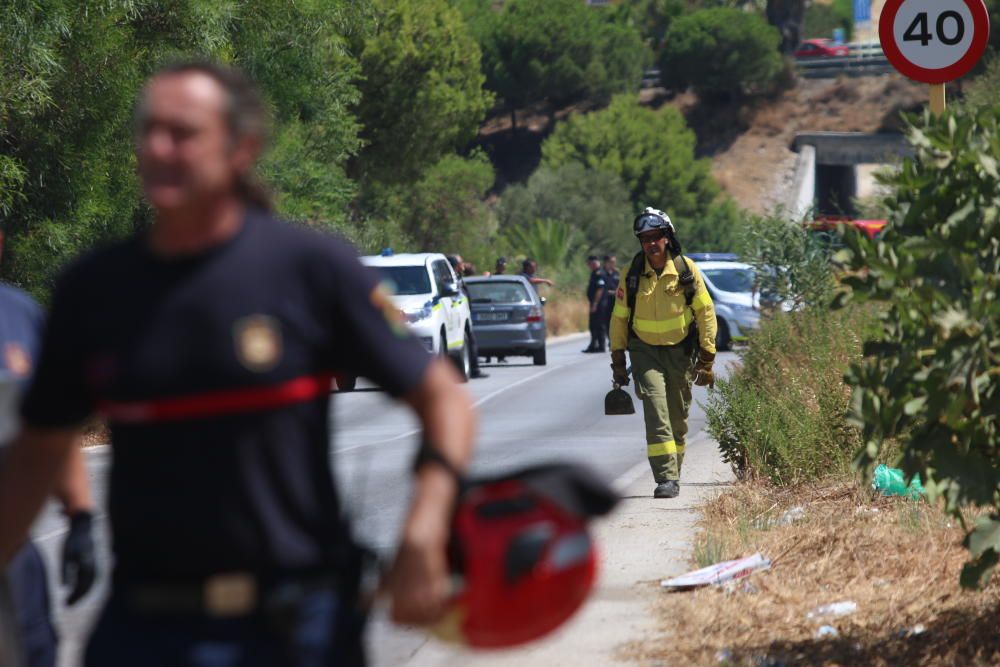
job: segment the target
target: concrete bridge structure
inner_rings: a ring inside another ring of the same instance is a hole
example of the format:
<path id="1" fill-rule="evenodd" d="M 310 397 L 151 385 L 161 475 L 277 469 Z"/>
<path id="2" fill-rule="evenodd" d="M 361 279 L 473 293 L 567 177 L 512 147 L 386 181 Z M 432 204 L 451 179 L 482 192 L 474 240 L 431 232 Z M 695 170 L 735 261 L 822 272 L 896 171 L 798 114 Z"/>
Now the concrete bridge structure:
<path id="1" fill-rule="evenodd" d="M 787 202 L 788 211 L 796 218 L 812 213 L 838 215 L 856 215 L 854 200 L 858 197 L 859 189 L 869 189 L 865 183 L 859 183 L 859 166 L 893 164 L 912 154 L 912 148 L 907 144 L 903 135 L 891 133 L 875 133 L 814 132 L 797 134 L 792 148 L 798 153 L 793 189 Z"/>

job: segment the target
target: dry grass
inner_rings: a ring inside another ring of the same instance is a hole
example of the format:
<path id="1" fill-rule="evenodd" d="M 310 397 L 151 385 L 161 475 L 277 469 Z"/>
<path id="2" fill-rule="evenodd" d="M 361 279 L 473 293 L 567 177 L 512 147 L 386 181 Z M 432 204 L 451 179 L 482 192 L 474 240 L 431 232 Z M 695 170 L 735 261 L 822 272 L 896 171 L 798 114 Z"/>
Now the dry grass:
<path id="1" fill-rule="evenodd" d="M 774 561 L 772 569 L 751 575 L 747 583 L 730 588 L 709 588 L 690 593 L 658 594 L 656 609 L 663 633 L 627 647 L 622 657 L 644 665 L 728 664 L 733 665 L 1000 665 L 1000 635 L 995 627 L 1000 616 L 1000 582 L 997 577 L 983 592 L 962 591 L 957 581 L 967 554 L 961 543 L 964 532 L 937 508 L 926 503 L 880 497 L 850 481 L 827 482 L 782 489 L 759 484 L 743 484 L 706 505 L 694 566 L 760 552 Z M 858 612 L 845 617 L 808 620 L 807 613 L 821 605 L 847 600 L 857 602 Z M 785 527 L 769 523 L 795 505 L 805 507 L 806 517 Z M 837 628 L 838 637 L 815 639 L 816 631 L 823 624 Z"/>
<path id="2" fill-rule="evenodd" d="M 581 296 L 571 295 L 563 293 L 554 293 L 549 299 L 545 307 L 545 315 L 548 335 L 553 336 L 563 335 L 588 330 L 589 309 L 587 301 Z"/>

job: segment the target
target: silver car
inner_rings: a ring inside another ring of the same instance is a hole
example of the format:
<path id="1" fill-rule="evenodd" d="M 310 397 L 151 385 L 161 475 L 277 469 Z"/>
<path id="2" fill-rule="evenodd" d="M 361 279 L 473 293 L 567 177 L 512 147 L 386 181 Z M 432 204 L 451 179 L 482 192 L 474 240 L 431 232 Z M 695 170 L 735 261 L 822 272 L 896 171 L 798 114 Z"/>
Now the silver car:
<path id="1" fill-rule="evenodd" d="M 760 316 L 760 294 L 753 288 L 756 282 L 753 267 L 747 264 L 733 261 L 698 261 L 697 265 L 703 276 L 710 295 L 714 303 L 718 323 L 717 350 L 730 350 L 732 342 L 744 340 L 749 332 L 758 327 Z"/>
<path id="2" fill-rule="evenodd" d="M 480 356 L 532 356 L 534 365 L 546 365 L 546 325 L 544 311 L 544 301 L 526 279 L 520 276 L 499 275 L 495 276 L 466 278 L 465 282 L 470 296 L 473 328 Z"/>

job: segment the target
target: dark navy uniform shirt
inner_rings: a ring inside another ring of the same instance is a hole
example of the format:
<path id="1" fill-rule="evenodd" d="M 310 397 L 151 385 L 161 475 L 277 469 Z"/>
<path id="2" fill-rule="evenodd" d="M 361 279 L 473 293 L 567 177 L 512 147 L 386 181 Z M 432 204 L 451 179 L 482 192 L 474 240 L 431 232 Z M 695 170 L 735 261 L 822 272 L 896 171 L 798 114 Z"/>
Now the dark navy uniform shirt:
<path id="1" fill-rule="evenodd" d="M 587 288 L 587 296 L 588 302 L 593 303 L 595 295 L 599 290 L 606 290 L 606 275 L 602 268 L 599 268 L 592 271 L 589 280 Z"/>
<path id="2" fill-rule="evenodd" d="M 39 427 L 75 427 L 96 409 L 109 419 L 114 456 L 108 500 L 118 581 L 168 581 L 202 577 L 227 570 L 267 573 L 307 572 L 337 564 L 346 540 L 329 463 L 329 389 L 333 372 L 367 376 L 398 397 L 418 385 L 431 358 L 406 332 L 372 271 L 361 266 L 353 249 L 345 242 L 275 220 L 261 211 L 251 210 L 236 237 L 200 255 L 168 260 L 153 254 L 140 236 L 80 260 L 58 280 L 36 377 L 21 409 L 26 422 Z"/>
<path id="3" fill-rule="evenodd" d="M 603 299 L 606 305 L 613 306 L 613 302 L 620 282 L 620 274 L 617 270 L 609 271 L 602 269 L 605 277 L 605 293 Z"/>
<path id="4" fill-rule="evenodd" d="M 42 310 L 30 296 L 16 288 L 0 283 L 0 447 L 4 447 L 17 431 L 17 397 L 30 378 L 35 365 L 44 317 Z"/>

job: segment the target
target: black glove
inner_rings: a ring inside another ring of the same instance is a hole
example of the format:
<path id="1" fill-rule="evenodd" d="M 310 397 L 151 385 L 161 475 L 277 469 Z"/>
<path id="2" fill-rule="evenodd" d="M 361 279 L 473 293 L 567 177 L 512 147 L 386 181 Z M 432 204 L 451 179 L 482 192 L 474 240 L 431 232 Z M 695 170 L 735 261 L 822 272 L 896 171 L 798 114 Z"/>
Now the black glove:
<path id="1" fill-rule="evenodd" d="M 612 360 L 611 367 L 613 375 L 613 382 L 619 386 L 625 386 L 629 384 L 629 376 L 627 368 L 627 364 L 624 350 L 616 350 L 611 352 L 611 358 Z"/>
<path id="2" fill-rule="evenodd" d="M 698 386 L 706 386 L 714 389 L 714 373 L 712 369 L 715 357 L 715 354 L 706 351 L 702 349 L 699 353 L 695 366 L 695 373 L 694 384 Z"/>
<path id="3" fill-rule="evenodd" d="M 69 532 L 63 545 L 61 578 L 62 584 L 70 589 L 66 601 L 67 605 L 72 606 L 88 593 L 95 580 L 97 572 L 95 549 L 92 531 L 92 515 L 85 511 L 73 515 L 69 520 Z"/>

